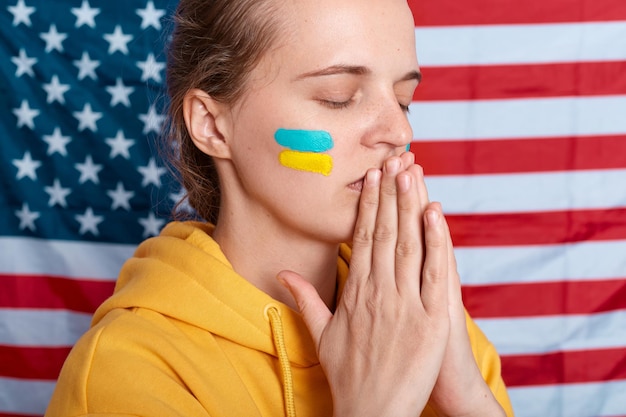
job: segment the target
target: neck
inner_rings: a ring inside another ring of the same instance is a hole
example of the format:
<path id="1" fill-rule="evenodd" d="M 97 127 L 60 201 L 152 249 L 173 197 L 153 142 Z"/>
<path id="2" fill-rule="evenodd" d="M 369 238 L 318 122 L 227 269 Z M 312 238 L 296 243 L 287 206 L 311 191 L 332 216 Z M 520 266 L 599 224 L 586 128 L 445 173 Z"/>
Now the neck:
<path id="1" fill-rule="evenodd" d="M 232 265 L 235 271 L 258 288 L 277 300 L 297 311 L 297 306 L 288 290 L 281 285 L 276 278 L 279 271 L 290 270 L 299 274 L 313 285 L 326 305 L 333 310 L 336 294 L 336 284 L 338 245 L 313 239 L 290 231 L 282 225 L 252 221 L 253 217 L 220 215 L 220 219 L 215 229 L 213 236 Z M 230 213 L 227 209 L 221 213 Z"/>

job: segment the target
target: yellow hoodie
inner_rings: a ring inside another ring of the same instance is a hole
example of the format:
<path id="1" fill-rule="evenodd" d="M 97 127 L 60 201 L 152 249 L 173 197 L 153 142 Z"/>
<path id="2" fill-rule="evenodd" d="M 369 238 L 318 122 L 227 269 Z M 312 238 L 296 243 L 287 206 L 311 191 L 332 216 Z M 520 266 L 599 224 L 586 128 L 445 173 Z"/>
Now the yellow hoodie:
<path id="1" fill-rule="evenodd" d="M 298 313 L 259 290 L 235 272 L 215 241 L 210 238 L 211 226 L 195 222 L 175 223 L 168 224 L 160 236 L 143 242 L 121 270 L 114 294 L 99 307 L 94 316 L 91 329 L 77 342 L 64 365 L 46 415 L 50 417 L 100 416 L 187 417 L 281 416 L 316 417 L 332 415 L 332 402 L 327 383 L 317 358 L 314 345 L 303 321 Z M 493 347 L 468 317 L 468 329 L 477 361 L 486 380 L 500 402 L 512 417 L 511 407 L 500 373 L 499 359 Z M 338 260 L 340 282 L 344 282 L 348 272 L 350 249 L 343 245 Z M 421 416 L 436 416 L 427 409 Z"/>

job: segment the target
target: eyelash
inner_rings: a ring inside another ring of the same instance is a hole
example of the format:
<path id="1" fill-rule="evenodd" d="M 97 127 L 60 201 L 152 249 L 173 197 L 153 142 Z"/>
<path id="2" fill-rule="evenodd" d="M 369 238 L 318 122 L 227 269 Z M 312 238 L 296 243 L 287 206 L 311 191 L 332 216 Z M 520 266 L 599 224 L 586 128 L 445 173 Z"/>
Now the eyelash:
<path id="1" fill-rule="evenodd" d="M 320 100 L 321 103 L 326 106 L 332 109 L 344 109 L 349 107 L 352 102 L 352 100 L 351 99 L 343 102 L 339 102 L 328 100 Z"/>
<path id="2" fill-rule="evenodd" d="M 329 100 L 320 100 L 321 103 L 326 106 L 332 109 L 343 109 L 347 108 L 351 105 L 352 101 L 352 99 L 342 102 L 337 102 Z M 400 103 L 399 104 L 399 105 L 401 109 L 405 114 L 409 114 L 410 110 L 408 105 L 404 105 Z"/>

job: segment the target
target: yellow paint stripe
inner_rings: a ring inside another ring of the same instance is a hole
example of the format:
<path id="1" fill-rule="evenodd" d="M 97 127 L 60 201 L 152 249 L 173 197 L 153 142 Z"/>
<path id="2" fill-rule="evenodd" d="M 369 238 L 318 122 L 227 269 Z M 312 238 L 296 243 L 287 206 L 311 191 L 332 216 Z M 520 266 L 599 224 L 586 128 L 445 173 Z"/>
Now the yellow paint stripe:
<path id="1" fill-rule="evenodd" d="M 303 152 L 288 150 L 284 150 L 279 155 L 279 160 L 282 165 L 289 168 L 310 172 L 317 173 L 328 176 L 332 170 L 333 166 L 333 161 L 331 155 L 308 152 Z"/>

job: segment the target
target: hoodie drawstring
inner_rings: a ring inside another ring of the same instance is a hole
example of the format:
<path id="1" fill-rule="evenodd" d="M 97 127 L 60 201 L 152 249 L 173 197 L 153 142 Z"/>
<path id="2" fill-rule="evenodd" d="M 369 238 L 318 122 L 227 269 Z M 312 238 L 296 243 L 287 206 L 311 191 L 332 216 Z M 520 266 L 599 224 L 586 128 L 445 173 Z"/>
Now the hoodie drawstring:
<path id="1" fill-rule="evenodd" d="M 269 320 L 274 343 L 277 352 L 283 380 L 285 408 L 287 417 L 296 417 L 295 402 L 293 388 L 293 382 L 290 363 L 287 353 L 284 337 L 283 326 L 278 308 L 272 305 L 268 305 L 265 310 L 265 312 Z"/>

